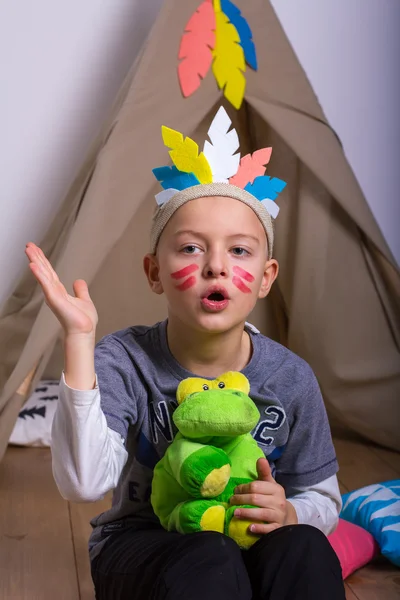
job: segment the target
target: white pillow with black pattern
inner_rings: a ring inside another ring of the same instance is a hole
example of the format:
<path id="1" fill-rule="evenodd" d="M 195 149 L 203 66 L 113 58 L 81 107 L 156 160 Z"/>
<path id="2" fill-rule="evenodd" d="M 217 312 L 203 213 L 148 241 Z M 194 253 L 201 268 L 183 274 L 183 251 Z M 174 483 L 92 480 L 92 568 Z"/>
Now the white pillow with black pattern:
<path id="1" fill-rule="evenodd" d="M 16 423 L 10 438 L 9 443 L 13 445 L 43 447 L 50 446 L 52 423 L 56 408 L 59 395 L 59 381 L 46 381 L 39 382 L 35 390 L 30 396 L 20 412 Z"/>

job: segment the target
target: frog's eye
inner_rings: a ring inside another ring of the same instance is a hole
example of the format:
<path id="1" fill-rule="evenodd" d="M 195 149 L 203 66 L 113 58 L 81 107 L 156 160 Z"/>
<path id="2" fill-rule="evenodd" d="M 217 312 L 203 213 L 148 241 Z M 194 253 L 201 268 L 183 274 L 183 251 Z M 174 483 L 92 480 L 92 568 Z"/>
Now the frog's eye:
<path id="1" fill-rule="evenodd" d="M 238 372 L 231 371 L 221 374 L 221 376 L 214 380 L 213 386 L 215 389 L 220 388 L 224 388 L 227 390 L 237 390 L 243 393 L 248 395 L 250 390 L 250 386 L 248 380 L 242 373 Z"/>
<path id="2" fill-rule="evenodd" d="M 207 390 L 211 388 L 208 381 L 204 379 L 194 377 L 192 378 L 188 378 L 181 381 L 178 386 L 176 395 L 177 399 L 179 405 L 192 395 Z"/>

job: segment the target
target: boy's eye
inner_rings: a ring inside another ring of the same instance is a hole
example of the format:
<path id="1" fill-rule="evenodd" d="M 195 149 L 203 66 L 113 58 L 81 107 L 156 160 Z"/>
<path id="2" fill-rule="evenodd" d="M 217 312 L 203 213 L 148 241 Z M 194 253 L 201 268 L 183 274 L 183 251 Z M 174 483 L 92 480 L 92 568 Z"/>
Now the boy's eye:
<path id="1" fill-rule="evenodd" d="M 196 253 L 201 250 L 197 247 L 193 245 L 187 245 L 189 246 L 185 246 L 182 250 L 184 253 L 191 254 L 196 254 Z"/>
<path id="2" fill-rule="evenodd" d="M 232 250 L 233 254 L 237 256 L 241 256 L 248 255 L 249 253 L 247 250 L 241 247 L 234 247 Z"/>

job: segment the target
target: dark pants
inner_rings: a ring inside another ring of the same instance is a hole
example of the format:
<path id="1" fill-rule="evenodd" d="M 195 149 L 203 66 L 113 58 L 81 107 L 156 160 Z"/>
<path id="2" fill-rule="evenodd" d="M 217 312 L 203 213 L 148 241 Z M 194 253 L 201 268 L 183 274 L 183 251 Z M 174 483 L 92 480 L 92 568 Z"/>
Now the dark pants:
<path id="1" fill-rule="evenodd" d="M 263 537 L 249 550 L 242 552 L 234 541 L 220 533 L 206 532 L 183 535 L 158 529 L 139 531 L 130 530 L 113 534 L 100 554 L 92 563 L 92 575 L 95 585 L 97 600 L 262 600 L 345 600 L 345 595 L 340 564 L 326 537 L 316 528 L 306 525 L 285 526 Z"/>

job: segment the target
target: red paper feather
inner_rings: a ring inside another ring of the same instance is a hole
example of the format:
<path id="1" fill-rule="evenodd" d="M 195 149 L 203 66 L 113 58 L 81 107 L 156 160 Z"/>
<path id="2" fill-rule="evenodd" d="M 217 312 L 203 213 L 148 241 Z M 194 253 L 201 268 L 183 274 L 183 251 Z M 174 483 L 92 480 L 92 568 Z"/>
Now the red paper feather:
<path id="1" fill-rule="evenodd" d="M 213 58 L 211 50 L 215 47 L 215 32 L 216 24 L 215 14 L 211 0 L 204 0 L 189 20 L 186 26 L 180 45 L 178 58 L 183 60 L 178 67 L 178 76 L 182 92 L 185 97 L 190 96 L 200 85 L 201 81 L 206 75 L 211 65 Z"/>
<path id="2" fill-rule="evenodd" d="M 256 177 L 264 175 L 266 170 L 266 166 L 269 162 L 271 157 L 272 149 L 271 147 L 265 148 L 256 151 L 252 154 L 245 155 L 241 160 L 237 173 L 229 179 L 229 183 L 243 189 L 249 183 L 253 183 Z"/>

